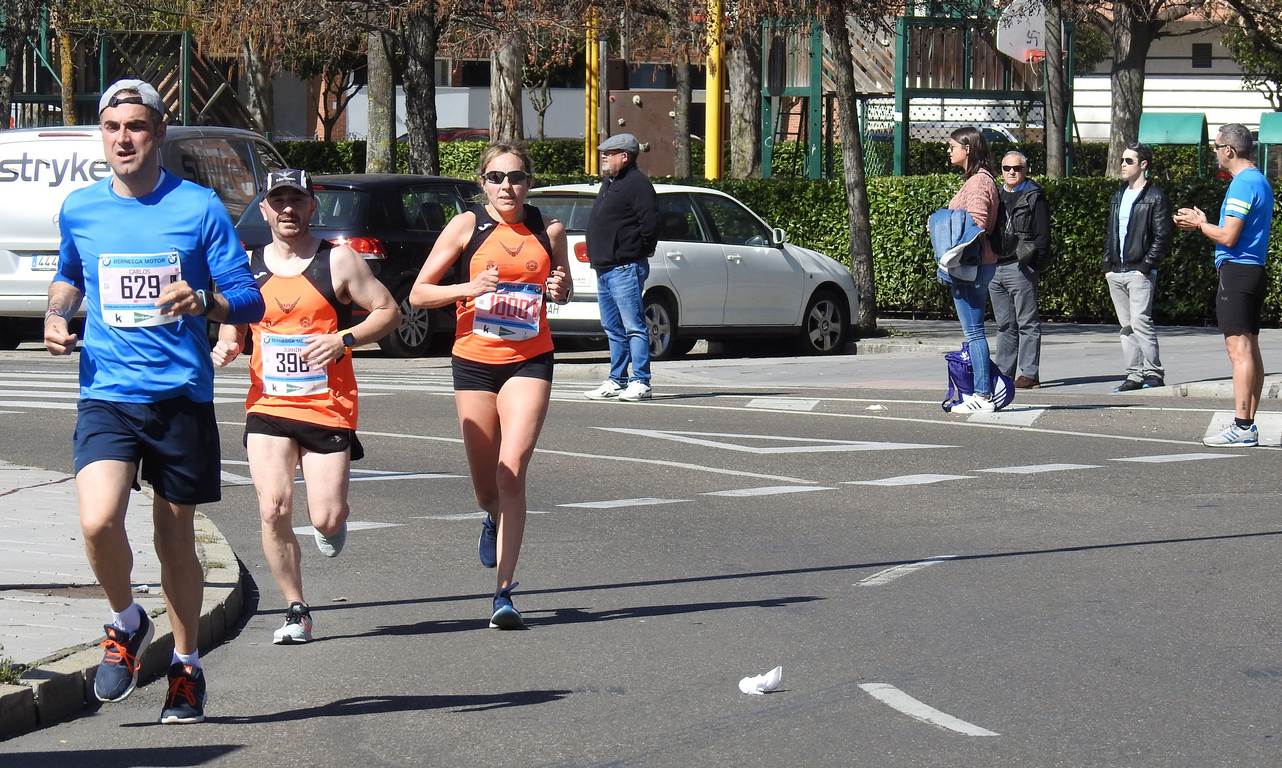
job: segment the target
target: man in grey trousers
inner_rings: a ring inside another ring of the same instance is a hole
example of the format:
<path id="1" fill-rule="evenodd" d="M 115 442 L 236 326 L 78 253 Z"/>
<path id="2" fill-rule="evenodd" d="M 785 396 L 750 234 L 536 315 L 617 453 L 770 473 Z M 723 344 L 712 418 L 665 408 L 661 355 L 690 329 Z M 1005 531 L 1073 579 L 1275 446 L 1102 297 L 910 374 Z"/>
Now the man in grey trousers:
<path id="1" fill-rule="evenodd" d="M 1029 389 L 1039 387 L 1041 331 L 1037 302 L 1037 288 L 1041 272 L 1049 264 L 1050 240 L 1049 208 L 1042 187 L 1027 177 L 1028 163 L 1026 156 L 1017 151 L 1010 151 L 1001 159 L 1002 186 L 999 192 L 1001 203 L 997 232 L 1001 233 L 996 249 L 998 253 L 997 270 L 988 288 L 997 329 L 997 341 L 994 362 L 1003 374 L 1012 378 L 1016 388 Z"/>
<path id="2" fill-rule="evenodd" d="M 1120 170 L 1122 184 L 1112 198 L 1108 222 L 1105 259 L 1106 279 L 1121 329 L 1120 337 L 1127 374 L 1125 380 L 1114 389 L 1116 393 L 1164 386 L 1164 370 L 1160 361 L 1159 346 L 1152 317 L 1158 264 L 1169 253 L 1172 237 L 1173 223 L 1170 203 L 1163 190 L 1147 179 L 1153 152 L 1147 145 L 1132 142 L 1123 152 Z"/>

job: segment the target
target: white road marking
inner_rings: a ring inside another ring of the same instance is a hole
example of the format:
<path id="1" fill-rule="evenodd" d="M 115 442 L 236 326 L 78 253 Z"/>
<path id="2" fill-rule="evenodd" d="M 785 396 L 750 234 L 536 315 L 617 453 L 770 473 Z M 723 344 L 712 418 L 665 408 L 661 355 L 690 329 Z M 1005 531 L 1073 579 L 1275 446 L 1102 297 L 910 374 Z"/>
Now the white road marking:
<path id="1" fill-rule="evenodd" d="M 8 407 L 16 407 L 40 409 L 69 410 L 76 410 L 78 406 L 75 402 L 66 403 L 61 402 L 19 400 L 4 400 L 4 405 Z"/>
<path id="2" fill-rule="evenodd" d="M 610 509 L 614 508 L 657 505 L 688 502 L 688 499 L 667 499 L 646 497 L 644 498 L 621 499 L 591 502 L 585 502 L 558 504 L 557 507 L 595 509 Z"/>
<path id="3" fill-rule="evenodd" d="M 700 495 L 731 497 L 744 497 L 777 495 L 818 491 L 837 490 L 833 487 L 811 486 L 768 486 L 763 487 L 736 489 L 711 492 L 706 492 Z"/>
<path id="4" fill-rule="evenodd" d="M 1009 408 L 990 413 L 981 412 L 972 414 L 967 420 L 971 422 L 988 423 L 1023 426 L 1030 426 L 1044 413 L 1045 409 L 1025 407 Z"/>
<path id="5" fill-rule="evenodd" d="M 1231 453 L 1185 453 L 1183 454 L 1170 454 L 1111 459 L 1112 461 L 1146 463 L 1161 463 L 1202 460 L 1208 460 L 1240 457 L 1243 454 Z"/>
<path id="6" fill-rule="evenodd" d="M 921 561 L 897 565 L 878 572 L 858 582 L 855 586 L 879 586 L 914 572 L 938 563 L 956 558 L 956 555 L 941 555 L 931 557 Z"/>
<path id="7" fill-rule="evenodd" d="M 232 485 L 253 485 L 252 478 L 225 471 L 221 471 L 221 479 L 224 483 Z M 233 463 L 225 460 L 222 463 Z"/>
<path id="8" fill-rule="evenodd" d="M 404 524 L 385 523 L 379 522 L 353 521 L 347 521 L 347 528 L 348 532 L 364 530 L 369 530 L 393 527 L 400 527 Z M 295 533 L 301 535 L 312 535 L 315 531 L 314 527 L 309 525 L 292 528 Z"/>
<path id="9" fill-rule="evenodd" d="M 599 430 L 666 440 L 700 446 L 761 455 L 891 450 L 935 448 L 949 448 L 954 446 L 926 444 L 838 440 L 769 435 L 638 429 L 614 427 L 594 427 Z M 765 446 L 745 445 L 741 443 L 705 439 L 714 437 L 802 444 L 801 445 Z"/>
<path id="10" fill-rule="evenodd" d="M 1083 469 L 1100 468 L 1100 465 L 1093 465 L 1062 463 L 1024 465 L 979 469 L 974 471 L 988 473 L 1019 474 L 1032 474 Z"/>
<path id="11" fill-rule="evenodd" d="M 996 736 L 1000 734 L 957 718 L 927 705 L 890 684 L 879 683 L 860 684 L 860 688 L 883 703 L 915 719 L 944 729 L 971 736 Z"/>
<path id="12" fill-rule="evenodd" d="M 843 484 L 853 484 L 882 486 L 924 485 L 951 480 L 974 479 L 972 476 L 966 475 L 936 474 L 911 474 L 909 475 L 897 476 L 877 480 L 847 481 Z"/>
<path id="13" fill-rule="evenodd" d="M 426 473 L 406 471 L 369 470 L 352 467 L 350 471 L 350 482 L 398 480 L 433 479 L 456 479 L 465 477 L 464 475 L 440 473 Z M 223 480 L 236 485 L 252 485 L 251 478 L 223 471 L 222 476 Z M 221 463 L 225 465 L 248 466 L 250 462 L 242 460 L 223 459 Z M 295 479 L 296 484 L 304 483 L 304 479 L 301 473 L 296 472 Z"/>
<path id="14" fill-rule="evenodd" d="M 794 411 L 811 411 L 819 404 L 820 400 L 816 399 L 782 398 L 778 396 L 768 398 L 755 398 L 748 401 L 744 406 L 750 408 L 776 409 Z"/>
<path id="15" fill-rule="evenodd" d="M 1276 446 L 1282 443 L 1282 414 L 1257 412 L 1255 421 L 1259 434 L 1258 438 L 1260 445 Z M 1217 411 L 1211 417 L 1205 436 L 1208 437 L 1224 431 L 1234 422 L 1235 412 Z"/>
<path id="16" fill-rule="evenodd" d="M 436 515 L 416 516 L 415 519 L 419 519 L 437 521 L 480 521 L 485 514 L 482 510 L 478 512 Z M 550 511 L 531 510 L 527 510 L 526 515 L 537 515 L 550 514 Z"/>

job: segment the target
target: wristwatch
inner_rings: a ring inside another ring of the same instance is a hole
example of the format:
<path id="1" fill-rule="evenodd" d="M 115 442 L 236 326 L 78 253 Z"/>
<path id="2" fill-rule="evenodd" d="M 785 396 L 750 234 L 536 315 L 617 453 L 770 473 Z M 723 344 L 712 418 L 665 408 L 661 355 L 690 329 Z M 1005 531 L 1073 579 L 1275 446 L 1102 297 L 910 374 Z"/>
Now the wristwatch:
<path id="1" fill-rule="evenodd" d="M 353 333 L 347 332 L 342 335 L 341 340 L 346 352 L 349 351 L 356 346 L 356 339 Z"/>
<path id="2" fill-rule="evenodd" d="M 200 314 L 207 317 L 212 309 L 212 303 L 206 291 L 202 289 L 199 289 L 194 292 L 201 302 L 202 308 Z"/>

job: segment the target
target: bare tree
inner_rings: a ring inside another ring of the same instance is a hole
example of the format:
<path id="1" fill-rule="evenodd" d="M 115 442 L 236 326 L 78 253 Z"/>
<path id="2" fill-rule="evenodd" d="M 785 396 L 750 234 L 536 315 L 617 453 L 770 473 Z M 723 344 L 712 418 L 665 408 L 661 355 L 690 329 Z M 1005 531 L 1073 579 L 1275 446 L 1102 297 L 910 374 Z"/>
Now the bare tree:
<path id="1" fill-rule="evenodd" d="M 38 0 L 0 0 L 0 45 L 7 53 L 5 65 L 0 71 L 0 129 L 8 129 L 10 122 L 11 102 L 17 69 L 21 61 L 27 38 L 32 34 L 38 22 L 38 17 L 42 3 Z"/>
<path id="2" fill-rule="evenodd" d="M 490 123 L 491 139 L 517 142 L 524 138 L 522 99 L 522 83 L 523 67 L 526 59 L 525 32 L 520 26 L 513 24 L 505 30 L 491 56 Z"/>
<path id="3" fill-rule="evenodd" d="M 1046 174 L 1051 177 L 1063 177 L 1065 173 L 1065 152 L 1067 97 L 1065 85 L 1065 70 L 1062 45 L 1063 17 L 1060 0 L 1047 0 L 1045 23 L 1045 65 L 1046 90 L 1044 100 L 1044 129 L 1046 152 Z"/>
<path id="4" fill-rule="evenodd" d="M 736 178 L 748 178 L 760 175 L 761 148 L 761 76 L 760 25 L 756 18 L 738 9 L 727 28 L 729 90 L 730 176 Z"/>
<path id="5" fill-rule="evenodd" d="M 366 166 L 366 173 L 388 173 L 396 170 L 396 130 L 394 72 L 392 66 L 392 58 L 387 49 L 388 41 L 380 31 L 367 32 L 367 70 L 368 124 Z"/>

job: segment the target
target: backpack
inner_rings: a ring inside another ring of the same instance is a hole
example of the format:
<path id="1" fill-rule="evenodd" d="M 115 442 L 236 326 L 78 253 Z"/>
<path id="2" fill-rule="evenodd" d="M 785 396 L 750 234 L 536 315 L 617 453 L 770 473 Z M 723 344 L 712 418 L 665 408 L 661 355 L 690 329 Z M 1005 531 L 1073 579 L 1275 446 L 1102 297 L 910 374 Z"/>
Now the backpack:
<path id="1" fill-rule="evenodd" d="M 967 341 L 963 342 L 961 350 L 945 354 L 948 378 L 948 388 L 945 398 L 941 403 L 942 408 L 946 413 L 962 402 L 963 396 L 974 394 L 973 377 L 973 370 Z M 989 365 L 992 401 L 996 410 L 1000 410 L 1014 401 L 1015 389 L 1013 380 L 1001 373 L 990 357 Z"/>

